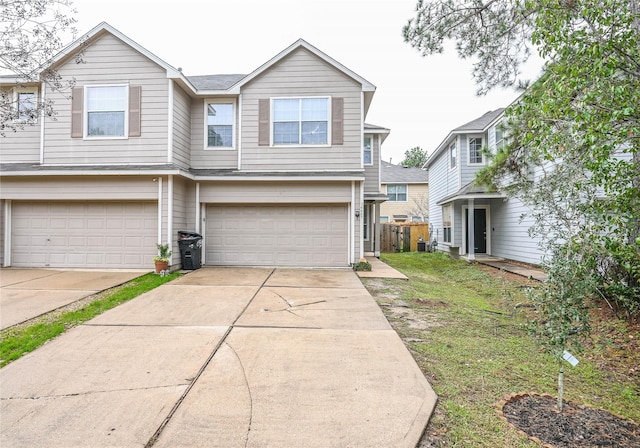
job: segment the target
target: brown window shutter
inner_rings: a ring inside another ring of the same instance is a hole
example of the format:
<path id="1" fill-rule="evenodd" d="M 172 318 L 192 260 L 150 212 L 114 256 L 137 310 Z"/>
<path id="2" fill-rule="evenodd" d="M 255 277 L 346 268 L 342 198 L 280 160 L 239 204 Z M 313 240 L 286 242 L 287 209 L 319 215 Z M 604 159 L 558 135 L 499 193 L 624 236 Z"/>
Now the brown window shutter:
<path id="1" fill-rule="evenodd" d="M 84 102 L 83 98 L 84 88 L 82 87 L 75 87 L 72 89 L 71 112 L 71 138 L 83 138 L 83 108 Z"/>
<path id="2" fill-rule="evenodd" d="M 332 112 L 332 134 L 331 145 L 343 145 L 344 141 L 344 98 L 340 97 L 332 97 L 332 104 L 331 108 Z"/>
<path id="3" fill-rule="evenodd" d="M 270 146 L 270 99 L 259 99 L 259 109 L 258 113 L 259 115 L 258 146 Z"/>
<path id="4" fill-rule="evenodd" d="M 141 137 L 141 86 L 129 86 L 129 131 L 128 133 L 129 137 Z"/>

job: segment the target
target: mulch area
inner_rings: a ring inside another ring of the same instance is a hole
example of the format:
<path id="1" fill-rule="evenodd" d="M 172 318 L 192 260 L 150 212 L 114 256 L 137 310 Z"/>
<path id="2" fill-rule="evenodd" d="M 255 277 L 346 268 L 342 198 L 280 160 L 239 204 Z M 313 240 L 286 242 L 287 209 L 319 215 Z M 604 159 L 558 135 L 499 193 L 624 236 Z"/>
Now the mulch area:
<path id="1" fill-rule="evenodd" d="M 557 399 L 549 396 L 528 395 L 514 397 L 506 402 L 502 408 L 502 414 L 507 421 L 530 437 L 550 447 L 561 448 L 613 447 L 640 448 L 640 427 L 634 423 L 603 410 L 565 402 L 563 412 L 557 412 Z"/>

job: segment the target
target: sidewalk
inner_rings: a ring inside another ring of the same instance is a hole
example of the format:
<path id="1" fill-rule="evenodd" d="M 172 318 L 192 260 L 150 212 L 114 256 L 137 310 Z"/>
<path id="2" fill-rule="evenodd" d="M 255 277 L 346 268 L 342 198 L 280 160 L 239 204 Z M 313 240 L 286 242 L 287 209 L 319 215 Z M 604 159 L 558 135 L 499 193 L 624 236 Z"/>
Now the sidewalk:
<path id="1" fill-rule="evenodd" d="M 523 276 L 523 277 L 530 278 L 542 282 L 546 281 L 547 275 L 542 270 L 535 267 L 522 264 L 499 258 L 487 257 L 489 258 L 476 258 L 476 262 L 501 270 Z"/>
<path id="2" fill-rule="evenodd" d="M 400 272 L 389 266 L 383 262 L 379 259 L 372 255 L 367 254 L 366 258 L 367 262 L 371 264 L 372 268 L 372 271 L 356 271 L 357 275 L 361 278 L 384 278 L 399 279 L 408 280 L 408 277 Z"/>

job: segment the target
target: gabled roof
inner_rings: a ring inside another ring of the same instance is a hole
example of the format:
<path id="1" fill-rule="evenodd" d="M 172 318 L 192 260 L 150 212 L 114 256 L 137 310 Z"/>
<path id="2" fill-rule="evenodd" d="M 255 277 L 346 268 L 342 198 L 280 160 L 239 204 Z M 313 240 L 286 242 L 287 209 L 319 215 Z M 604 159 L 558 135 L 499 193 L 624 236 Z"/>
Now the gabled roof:
<path id="1" fill-rule="evenodd" d="M 98 37 L 104 33 L 108 32 L 151 60 L 166 70 L 167 70 L 167 76 L 171 78 L 184 78 L 180 71 L 163 60 L 113 27 L 106 22 L 102 22 L 87 33 L 66 47 L 52 59 L 51 65 L 55 65 L 70 56 L 75 54 L 82 46 Z"/>
<path id="2" fill-rule="evenodd" d="M 298 40 L 282 51 L 241 80 L 237 85 L 238 88 L 259 76 L 274 65 L 298 49 L 302 47 L 339 71 L 350 77 L 362 85 L 363 91 L 368 92 L 374 92 L 376 87 L 364 78 L 349 69 L 312 45 L 302 39 Z"/>
<path id="3" fill-rule="evenodd" d="M 429 157 L 423 168 L 428 168 L 431 164 L 438 156 L 449 144 L 453 136 L 461 134 L 480 133 L 484 133 L 503 116 L 505 108 L 499 108 L 495 110 L 487 112 L 483 115 L 471 121 L 453 129 Z"/>
<path id="4" fill-rule="evenodd" d="M 473 182 L 470 182 L 455 193 L 451 194 L 440 199 L 435 205 L 443 205 L 457 200 L 476 199 L 487 199 L 506 198 L 505 194 L 499 192 L 491 191 L 485 186 L 481 185 L 477 185 Z"/>
<path id="5" fill-rule="evenodd" d="M 409 184 L 414 183 L 428 183 L 428 178 L 429 176 L 427 171 L 420 168 L 397 165 L 385 161 L 381 161 L 381 183 L 385 184 L 394 183 L 405 183 Z"/>

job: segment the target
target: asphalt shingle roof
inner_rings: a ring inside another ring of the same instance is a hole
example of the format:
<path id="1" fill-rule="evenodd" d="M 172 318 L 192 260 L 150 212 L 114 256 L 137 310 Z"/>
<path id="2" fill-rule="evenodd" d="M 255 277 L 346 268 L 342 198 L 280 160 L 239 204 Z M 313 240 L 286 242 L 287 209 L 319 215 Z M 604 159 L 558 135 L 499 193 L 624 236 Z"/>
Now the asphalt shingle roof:
<path id="1" fill-rule="evenodd" d="M 489 111 L 480 117 L 454 129 L 453 132 L 460 131 L 482 131 L 503 112 L 506 108 L 500 108 L 493 111 Z"/>
<path id="2" fill-rule="evenodd" d="M 392 183 L 428 183 L 428 171 L 414 167 L 408 167 L 400 165 L 396 165 L 382 160 L 381 165 L 381 183 L 387 184 Z"/>
<path id="3" fill-rule="evenodd" d="M 187 77 L 190 82 L 199 90 L 226 90 L 248 75 L 241 74 L 221 74 L 219 75 L 212 75 L 190 76 Z"/>

